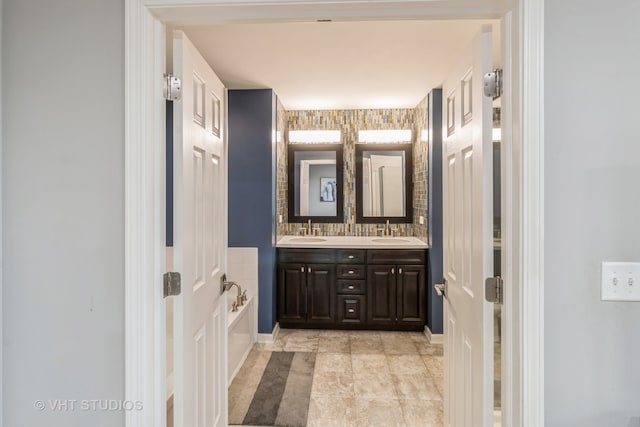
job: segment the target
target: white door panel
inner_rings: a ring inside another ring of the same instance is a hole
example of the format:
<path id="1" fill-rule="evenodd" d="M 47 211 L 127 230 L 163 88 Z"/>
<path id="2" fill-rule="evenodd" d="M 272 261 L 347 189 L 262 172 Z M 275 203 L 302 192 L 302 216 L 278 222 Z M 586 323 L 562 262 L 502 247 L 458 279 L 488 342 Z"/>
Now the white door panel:
<path id="1" fill-rule="evenodd" d="M 176 31 L 173 38 L 174 74 L 182 79 L 182 99 L 174 102 L 174 266 L 182 275 L 182 293 L 174 300 L 174 420 L 177 427 L 196 427 L 225 426 L 227 418 L 226 359 L 227 352 L 226 331 L 227 318 L 226 298 L 221 297 L 221 281 L 226 265 L 226 184 L 225 89 L 222 83 L 183 33 Z"/>
<path id="2" fill-rule="evenodd" d="M 492 426 L 493 393 L 492 306 L 484 301 L 484 280 L 493 274 L 492 259 L 492 143 L 491 136 L 492 100 L 482 94 L 482 75 L 491 71 L 492 59 L 491 48 L 492 38 L 490 28 L 485 28 L 475 39 L 457 66 L 449 75 L 443 89 L 445 112 L 443 170 L 443 215 L 444 277 L 447 282 L 447 291 L 444 305 L 445 345 L 445 381 L 447 385 L 445 396 L 445 425 L 450 426 Z"/>

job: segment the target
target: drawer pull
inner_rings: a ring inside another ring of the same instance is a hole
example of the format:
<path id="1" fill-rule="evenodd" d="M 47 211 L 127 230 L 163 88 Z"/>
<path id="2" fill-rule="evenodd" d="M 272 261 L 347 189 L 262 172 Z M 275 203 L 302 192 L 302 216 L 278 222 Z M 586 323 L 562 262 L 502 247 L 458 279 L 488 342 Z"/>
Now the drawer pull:
<path id="1" fill-rule="evenodd" d="M 311 267 L 308 268 L 308 269 L 309 274 L 310 273 L 312 272 Z"/>
<path id="2" fill-rule="evenodd" d="M 354 271 L 353 270 L 349 270 L 348 273 L 349 274 L 354 274 Z"/>
<path id="3" fill-rule="evenodd" d="M 402 268 L 399 268 L 399 273 L 401 276 L 402 272 Z"/>
<path id="4" fill-rule="evenodd" d="M 348 258 L 349 259 L 354 259 L 354 256 L 353 255 L 349 255 Z"/>
<path id="5" fill-rule="evenodd" d="M 393 268 L 392 267 L 391 272 L 392 275 L 395 274 L 395 268 Z"/>
<path id="6" fill-rule="evenodd" d="M 349 285 L 347 288 L 350 290 L 352 290 L 356 288 L 352 285 Z"/>
<path id="7" fill-rule="evenodd" d="M 355 309 L 351 309 L 353 308 L 349 309 L 348 308 L 348 313 L 355 313 Z"/>
<path id="8" fill-rule="evenodd" d="M 303 272 L 305 271 L 304 267 L 301 267 L 301 272 L 305 273 Z"/>

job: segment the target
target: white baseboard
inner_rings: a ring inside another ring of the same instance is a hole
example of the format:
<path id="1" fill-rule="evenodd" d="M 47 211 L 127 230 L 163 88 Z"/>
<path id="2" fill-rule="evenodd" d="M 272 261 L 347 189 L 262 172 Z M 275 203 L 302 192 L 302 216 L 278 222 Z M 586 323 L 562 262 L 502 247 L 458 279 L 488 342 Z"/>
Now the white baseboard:
<path id="1" fill-rule="evenodd" d="M 443 334 L 433 334 L 429 328 L 429 327 L 425 325 L 424 332 L 430 344 L 443 344 L 444 341 Z"/>
<path id="2" fill-rule="evenodd" d="M 276 323 L 276 324 L 271 334 L 265 333 L 259 333 L 257 339 L 258 343 L 266 344 L 270 344 L 274 343 L 280 330 L 279 323 Z"/>

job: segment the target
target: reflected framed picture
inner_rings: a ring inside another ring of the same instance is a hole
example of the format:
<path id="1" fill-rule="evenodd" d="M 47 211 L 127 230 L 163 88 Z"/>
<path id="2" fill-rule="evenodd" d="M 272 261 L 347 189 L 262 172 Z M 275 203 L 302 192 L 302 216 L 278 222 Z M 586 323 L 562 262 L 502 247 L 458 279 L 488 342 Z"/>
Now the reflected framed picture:
<path id="1" fill-rule="evenodd" d="M 336 188 L 336 177 L 320 177 L 320 202 L 335 202 L 337 197 Z"/>

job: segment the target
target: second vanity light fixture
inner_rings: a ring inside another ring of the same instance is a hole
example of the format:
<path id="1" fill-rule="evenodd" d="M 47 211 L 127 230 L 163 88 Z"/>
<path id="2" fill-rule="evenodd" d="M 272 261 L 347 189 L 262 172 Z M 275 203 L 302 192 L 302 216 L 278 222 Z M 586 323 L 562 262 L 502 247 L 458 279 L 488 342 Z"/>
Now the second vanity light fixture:
<path id="1" fill-rule="evenodd" d="M 404 143 L 412 141 L 412 129 L 389 129 L 387 130 L 360 130 L 358 133 L 358 143 Z"/>
<path id="2" fill-rule="evenodd" d="M 289 139 L 289 143 L 341 143 L 341 130 L 290 130 L 288 133 Z"/>

